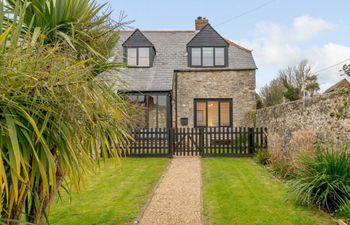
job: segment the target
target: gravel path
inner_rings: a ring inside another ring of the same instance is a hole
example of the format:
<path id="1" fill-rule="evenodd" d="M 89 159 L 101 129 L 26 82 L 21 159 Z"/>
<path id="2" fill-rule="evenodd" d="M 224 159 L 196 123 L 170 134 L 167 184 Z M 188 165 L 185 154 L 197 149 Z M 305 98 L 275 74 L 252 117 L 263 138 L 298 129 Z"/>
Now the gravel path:
<path id="1" fill-rule="evenodd" d="M 141 219 L 139 224 L 144 225 L 201 225 L 201 163 L 200 158 L 192 158 L 180 157 L 173 159 L 169 167 L 153 196 Z"/>

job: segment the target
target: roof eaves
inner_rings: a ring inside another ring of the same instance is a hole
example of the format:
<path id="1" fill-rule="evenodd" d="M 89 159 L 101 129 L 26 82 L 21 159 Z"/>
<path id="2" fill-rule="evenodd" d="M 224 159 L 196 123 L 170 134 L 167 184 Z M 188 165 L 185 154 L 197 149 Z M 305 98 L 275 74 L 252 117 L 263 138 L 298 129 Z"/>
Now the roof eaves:
<path id="1" fill-rule="evenodd" d="M 206 68 L 204 69 L 180 69 L 174 70 L 175 73 L 180 72 L 205 72 L 222 71 L 243 71 L 254 70 L 258 68 L 236 68 L 238 69 L 230 68 Z"/>
<path id="2" fill-rule="evenodd" d="M 236 47 L 244 51 L 251 53 L 253 51 L 251 50 L 250 50 L 241 46 L 230 40 L 225 38 L 225 40 L 230 44 L 228 45 Z"/>

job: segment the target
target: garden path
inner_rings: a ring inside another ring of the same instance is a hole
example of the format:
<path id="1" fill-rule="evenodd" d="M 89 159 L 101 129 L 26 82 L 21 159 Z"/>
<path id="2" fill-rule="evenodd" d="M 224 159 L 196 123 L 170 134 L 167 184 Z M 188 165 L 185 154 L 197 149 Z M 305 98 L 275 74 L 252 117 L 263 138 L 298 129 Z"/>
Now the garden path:
<path id="1" fill-rule="evenodd" d="M 144 225 L 190 225 L 198 225 L 202 224 L 201 211 L 202 211 L 201 188 L 201 162 L 199 157 L 177 157 L 172 160 L 170 165 L 155 191 L 153 196 L 140 219 L 139 224 Z"/>

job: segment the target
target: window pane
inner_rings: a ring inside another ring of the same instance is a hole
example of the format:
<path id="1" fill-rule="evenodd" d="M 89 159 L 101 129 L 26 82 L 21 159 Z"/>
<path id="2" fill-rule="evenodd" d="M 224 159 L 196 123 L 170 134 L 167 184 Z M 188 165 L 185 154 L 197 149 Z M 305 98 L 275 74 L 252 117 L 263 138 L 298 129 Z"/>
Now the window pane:
<path id="1" fill-rule="evenodd" d="M 149 57 L 150 55 L 150 51 L 149 53 L 150 49 L 148 48 L 141 48 L 137 49 L 139 50 L 139 66 L 148 66 L 150 65 L 150 61 Z"/>
<path id="2" fill-rule="evenodd" d="M 157 126 L 157 96 L 147 96 L 148 109 L 149 115 L 148 113 L 149 124 L 149 128 L 156 128 Z"/>
<path id="3" fill-rule="evenodd" d="M 137 61 L 136 57 L 137 53 L 136 54 L 137 50 L 136 48 L 128 48 L 127 51 L 127 64 L 130 66 L 135 66 L 137 65 Z"/>
<path id="4" fill-rule="evenodd" d="M 219 126 L 218 115 L 218 105 L 219 105 L 217 101 L 209 101 L 208 104 L 208 126 L 211 127 L 217 127 Z"/>
<path id="5" fill-rule="evenodd" d="M 206 126 L 206 102 L 197 102 L 196 105 L 196 125 L 199 126 Z"/>
<path id="6" fill-rule="evenodd" d="M 191 54 L 192 60 L 191 58 L 192 64 L 192 66 L 200 66 L 201 64 L 201 48 L 191 48 L 191 52 L 192 50 Z"/>
<path id="7" fill-rule="evenodd" d="M 213 48 L 203 48 L 203 66 L 213 66 Z"/>
<path id="8" fill-rule="evenodd" d="M 215 65 L 218 66 L 224 66 L 225 64 L 225 49 L 223 48 L 215 48 Z"/>
<path id="9" fill-rule="evenodd" d="M 143 95 L 139 95 L 137 101 L 140 103 L 144 103 L 145 101 L 145 96 Z"/>
<path id="10" fill-rule="evenodd" d="M 230 126 L 230 103 L 228 102 L 221 102 L 220 105 L 220 125 L 223 126 Z"/>
<path id="11" fill-rule="evenodd" d="M 137 100 L 136 100 L 138 104 L 135 104 L 136 109 L 135 113 L 132 118 L 135 123 L 137 129 L 138 128 L 146 128 L 147 126 L 146 116 L 147 112 L 147 108 L 145 102 L 145 97 L 142 95 L 135 95 L 135 96 Z"/>
<path id="12" fill-rule="evenodd" d="M 167 126 L 167 96 L 163 95 L 159 95 L 158 98 L 158 128 L 166 128 Z"/>
<path id="13" fill-rule="evenodd" d="M 128 95 L 128 96 L 130 100 L 130 101 L 135 102 L 137 102 L 138 96 L 136 95 Z"/>

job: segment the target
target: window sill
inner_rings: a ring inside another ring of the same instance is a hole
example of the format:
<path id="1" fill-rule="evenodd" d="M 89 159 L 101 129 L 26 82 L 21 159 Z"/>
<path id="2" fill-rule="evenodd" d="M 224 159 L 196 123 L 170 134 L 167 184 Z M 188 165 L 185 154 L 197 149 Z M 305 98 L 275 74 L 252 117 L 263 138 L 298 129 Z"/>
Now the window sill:
<path id="1" fill-rule="evenodd" d="M 225 65 L 226 66 L 192 66 L 192 65 L 188 67 L 193 68 L 207 68 L 205 69 L 212 68 L 225 68 L 229 67 Z"/>
<path id="2" fill-rule="evenodd" d="M 127 68 L 151 68 L 151 66 L 127 66 Z"/>

